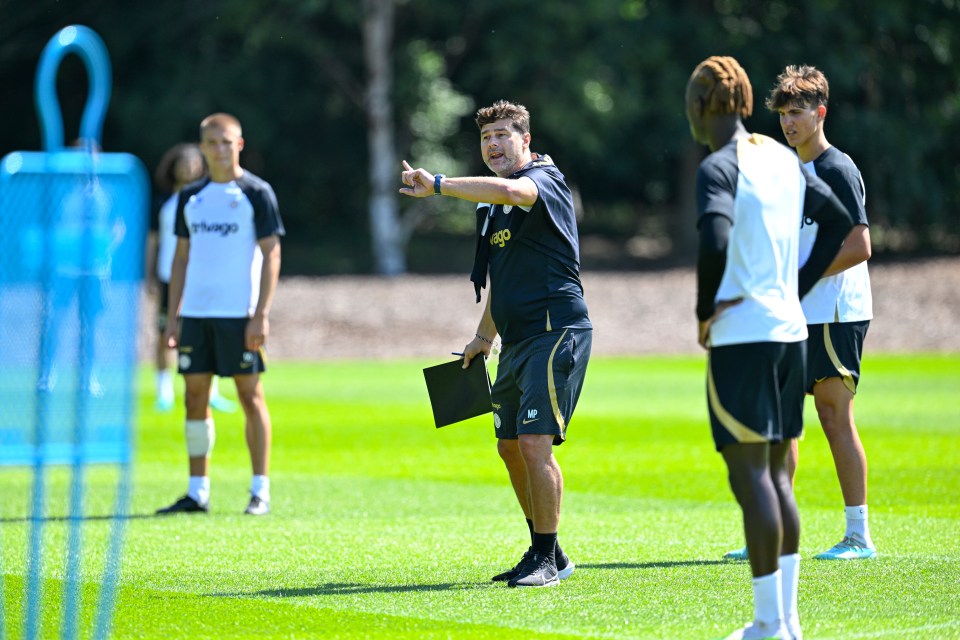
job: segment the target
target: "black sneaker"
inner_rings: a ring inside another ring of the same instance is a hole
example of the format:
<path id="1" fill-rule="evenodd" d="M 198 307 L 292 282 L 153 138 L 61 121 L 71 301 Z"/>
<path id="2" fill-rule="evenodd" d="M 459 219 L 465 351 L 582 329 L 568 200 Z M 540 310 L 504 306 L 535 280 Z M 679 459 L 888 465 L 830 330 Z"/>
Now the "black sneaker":
<path id="1" fill-rule="evenodd" d="M 201 504 L 188 495 L 184 495 L 171 505 L 157 510 L 155 515 L 168 515 L 182 513 L 208 513 L 208 504 Z"/>
<path id="2" fill-rule="evenodd" d="M 528 558 L 533 554 L 532 547 L 526 550 L 520 560 L 512 569 L 496 575 L 492 579 L 493 582 L 500 582 L 509 581 L 519 575 L 521 570 Z"/>
<path id="3" fill-rule="evenodd" d="M 560 580 L 564 580 L 570 577 L 573 573 L 575 569 L 575 565 L 563 551 L 559 551 L 556 555 L 556 564 L 558 572 L 558 577 Z"/>
<path id="4" fill-rule="evenodd" d="M 264 500 L 257 496 L 252 495 L 249 503 L 245 510 L 245 514 L 259 516 L 268 514 L 270 511 L 269 501 Z"/>
<path id="5" fill-rule="evenodd" d="M 517 576 L 508 582 L 508 587 L 545 587 L 558 585 L 560 581 L 556 562 L 552 555 L 543 555 L 532 552 Z"/>

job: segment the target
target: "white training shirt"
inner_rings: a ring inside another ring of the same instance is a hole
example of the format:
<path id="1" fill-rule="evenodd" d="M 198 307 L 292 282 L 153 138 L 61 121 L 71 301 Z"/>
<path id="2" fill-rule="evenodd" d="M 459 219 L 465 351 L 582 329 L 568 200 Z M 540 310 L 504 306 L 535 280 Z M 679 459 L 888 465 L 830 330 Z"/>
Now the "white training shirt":
<path id="1" fill-rule="evenodd" d="M 867 263 L 864 261 L 840 273 L 820 279 L 802 300 L 802 307 L 808 324 L 866 321 L 873 318 L 872 295 Z M 830 147 L 817 158 L 804 165 L 806 169 L 826 182 L 848 210 L 856 225 L 867 225 L 865 206 L 865 189 L 860 172 L 851 158 L 834 147 Z M 800 265 L 804 265 L 809 256 L 816 238 L 818 226 L 813 220 L 804 220 L 800 234 Z"/>
<path id="2" fill-rule="evenodd" d="M 716 297 L 717 302 L 742 298 L 741 303 L 722 312 L 710 326 L 711 346 L 763 342 L 798 342 L 807 339 L 807 324 L 797 295 L 798 283 L 799 228 L 802 215 L 806 183 L 800 164 L 792 151 L 768 137 L 754 134 L 718 151 L 711 155 L 736 152 L 737 177 L 732 209 L 724 213 L 733 219 L 727 247 L 726 265 Z"/>
<path id="3" fill-rule="evenodd" d="M 284 230 L 273 191 L 269 184 L 245 170 L 241 177 L 228 183 L 216 183 L 206 179 L 185 188 L 180 192 L 175 228 L 176 236 L 189 239 L 189 258 L 180 312 L 182 317 L 209 318 L 240 318 L 252 316 L 258 302 L 263 257 L 257 241 L 272 235 L 284 236 Z"/>
<path id="4" fill-rule="evenodd" d="M 178 194 L 174 193 L 159 207 L 158 218 L 158 250 L 156 268 L 156 274 L 160 282 L 169 283 L 172 265 L 176 249 L 177 239 L 174 231 L 178 200 Z"/>

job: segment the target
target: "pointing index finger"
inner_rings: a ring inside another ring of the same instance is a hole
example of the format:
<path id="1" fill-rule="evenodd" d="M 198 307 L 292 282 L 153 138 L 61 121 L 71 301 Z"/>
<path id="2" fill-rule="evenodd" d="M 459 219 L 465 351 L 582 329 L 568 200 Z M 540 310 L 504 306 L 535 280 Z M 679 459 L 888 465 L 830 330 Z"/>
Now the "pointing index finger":
<path id="1" fill-rule="evenodd" d="M 410 171 L 412 170 L 412 167 L 408 164 L 406 160 L 402 160 L 402 163 L 405 169 L 405 170 Z"/>

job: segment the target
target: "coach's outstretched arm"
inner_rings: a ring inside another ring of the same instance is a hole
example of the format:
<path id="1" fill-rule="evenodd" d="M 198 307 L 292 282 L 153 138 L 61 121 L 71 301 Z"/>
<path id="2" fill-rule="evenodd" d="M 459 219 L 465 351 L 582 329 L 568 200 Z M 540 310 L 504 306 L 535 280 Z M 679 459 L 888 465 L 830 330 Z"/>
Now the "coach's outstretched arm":
<path id="1" fill-rule="evenodd" d="M 538 191 L 532 179 L 525 177 L 515 179 L 490 176 L 464 177 L 447 177 L 441 174 L 433 174 L 422 168 L 413 169 L 404 159 L 401 177 L 404 186 L 398 191 L 402 194 L 419 198 L 442 195 L 463 199 L 468 201 L 529 207 L 537 201 Z"/>

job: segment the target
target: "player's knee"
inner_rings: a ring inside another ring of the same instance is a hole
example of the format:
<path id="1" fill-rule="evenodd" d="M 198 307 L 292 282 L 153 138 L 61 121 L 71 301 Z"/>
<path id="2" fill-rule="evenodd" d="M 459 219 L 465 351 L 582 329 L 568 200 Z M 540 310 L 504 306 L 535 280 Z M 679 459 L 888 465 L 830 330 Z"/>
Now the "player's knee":
<path id="1" fill-rule="evenodd" d="M 248 414 L 257 412 L 266 406 L 265 398 L 260 384 L 249 388 L 238 386 L 237 393 L 237 399 L 244 411 Z"/>
<path id="2" fill-rule="evenodd" d="M 825 432 L 828 437 L 837 433 L 844 427 L 845 408 L 832 402 L 822 401 L 816 403 L 816 408 L 819 420 Z"/>
<path id="3" fill-rule="evenodd" d="M 521 434 L 518 438 L 518 445 L 519 451 L 525 461 L 529 465 L 541 463 L 549 459 L 553 454 L 553 435 L 531 434 Z"/>
<path id="4" fill-rule="evenodd" d="M 760 467 L 752 464 L 748 461 L 741 461 L 728 461 L 728 481 L 732 491 L 741 505 L 754 500 L 757 495 L 761 493 L 763 485 L 770 481 L 769 471 L 766 465 Z"/>
<path id="5" fill-rule="evenodd" d="M 199 391 L 188 387 L 185 391 L 184 398 L 187 415 L 200 416 L 206 415 L 209 398 L 209 387 L 206 387 Z"/>
<path id="6" fill-rule="evenodd" d="M 215 441 L 214 421 L 210 419 L 204 420 L 187 420 L 185 424 L 185 430 L 188 453 L 190 457 L 205 457 L 210 455 Z"/>
<path id="7" fill-rule="evenodd" d="M 498 453 L 503 461 L 509 464 L 509 463 L 519 461 L 521 458 L 519 450 L 518 440 L 503 439 L 502 438 L 497 440 L 497 447 Z"/>

